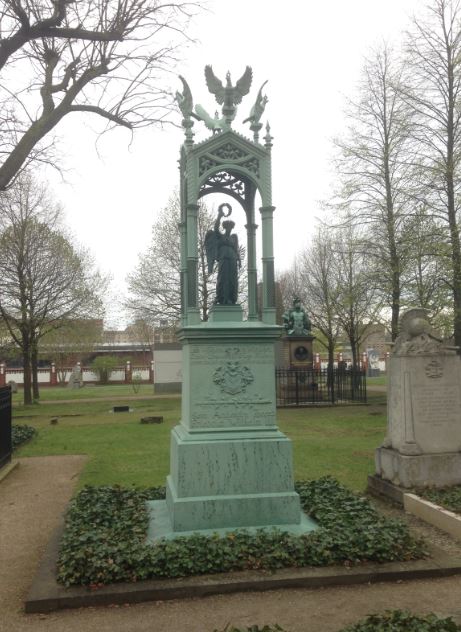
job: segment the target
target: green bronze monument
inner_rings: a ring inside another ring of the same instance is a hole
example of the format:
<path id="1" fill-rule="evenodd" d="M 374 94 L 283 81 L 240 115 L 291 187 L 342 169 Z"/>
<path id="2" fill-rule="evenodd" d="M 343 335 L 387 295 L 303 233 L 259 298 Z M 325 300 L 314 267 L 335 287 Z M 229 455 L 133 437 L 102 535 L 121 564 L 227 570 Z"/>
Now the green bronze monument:
<path id="1" fill-rule="evenodd" d="M 313 368 L 313 342 L 315 338 L 312 333 L 311 329 L 312 325 L 308 315 L 301 303 L 299 297 L 294 296 L 292 305 L 283 316 L 284 323 L 284 327 L 286 335 L 283 340 L 283 352 L 285 365 L 291 369 L 300 369 Z"/>
<path id="2" fill-rule="evenodd" d="M 278 429 L 276 419 L 274 343 L 281 336 L 282 328 L 276 325 L 273 237 L 273 207 L 271 193 L 271 156 L 272 140 L 268 123 L 264 140 L 260 143 L 261 119 L 267 100 L 260 89 L 246 122 L 250 124 L 251 140 L 232 129 L 238 105 L 251 88 L 252 71 L 249 66 L 234 86 L 228 72 L 225 85 L 214 74 L 210 65 L 205 71 L 207 86 L 222 108 L 221 115 L 210 116 L 202 106 L 194 106 L 191 92 L 185 79 L 181 77 L 183 91 L 175 96 L 183 116 L 182 124 L 185 134 L 180 156 L 181 244 L 181 278 L 182 320 L 179 334 L 183 349 L 182 418 L 171 434 L 170 474 L 167 479 L 166 501 L 152 502 L 150 538 L 173 537 L 197 531 L 274 526 L 297 533 L 310 531 L 314 526 L 302 512 L 298 495 L 294 490 L 291 441 Z M 238 299 L 238 269 L 241 264 L 237 235 L 233 233 L 234 221 L 229 219 L 231 204 L 220 204 L 214 228 L 206 234 L 205 245 L 209 268 L 218 270 L 216 299 L 207 322 L 201 322 L 198 301 L 198 200 L 211 193 L 226 194 L 242 206 L 245 216 L 248 290 L 246 319 Z M 262 318 L 258 317 L 257 290 L 256 239 L 259 230 L 262 243 Z M 203 122 L 212 133 L 204 142 L 194 143 L 194 121 Z M 256 220 L 255 199 L 258 191 L 263 202 Z"/>

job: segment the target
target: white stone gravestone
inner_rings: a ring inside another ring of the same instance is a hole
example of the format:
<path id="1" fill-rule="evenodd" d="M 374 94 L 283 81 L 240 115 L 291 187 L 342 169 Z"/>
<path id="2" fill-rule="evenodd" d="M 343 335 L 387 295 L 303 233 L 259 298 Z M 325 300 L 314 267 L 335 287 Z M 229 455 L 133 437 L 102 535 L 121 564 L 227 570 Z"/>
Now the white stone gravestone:
<path id="1" fill-rule="evenodd" d="M 454 348 L 445 346 L 433 334 L 424 309 L 411 309 L 401 317 L 401 332 L 396 341 L 390 358 L 388 390 L 388 420 L 387 435 L 382 447 L 376 450 L 376 473 L 383 479 L 405 488 L 417 486 L 433 486 L 438 487 L 461 483 L 461 361 Z"/>

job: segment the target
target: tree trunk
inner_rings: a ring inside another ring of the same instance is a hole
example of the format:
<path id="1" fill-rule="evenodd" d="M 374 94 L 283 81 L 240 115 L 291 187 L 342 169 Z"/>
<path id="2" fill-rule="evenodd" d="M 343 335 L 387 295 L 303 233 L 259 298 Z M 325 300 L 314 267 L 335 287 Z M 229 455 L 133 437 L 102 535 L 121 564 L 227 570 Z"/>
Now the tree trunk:
<path id="1" fill-rule="evenodd" d="M 447 211 L 450 234 L 451 248 L 451 254 L 453 270 L 453 296 L 454 318 L 454 337 L 455 345 L 461 347 L 461 252 L 458 221 L 456 211 L 454 176 L 454 160 L 455 126 L 454 122 L 455 110 L 454 81 L 454 69 L 451 61 L 449 58 L 448 73 L 448 96 L 447 129 L 446 164 L 445 174 L 447 198 Z"/>
<path id="2" fill-rule="evenodd" d="M 31 356 L 30 345 L 28 340 L 23 340 L 22 354 L 23 360 L 24 385 L 23 392 L 23 399 L 24 405 L 29 405 L 33 403 L 32 396 L 31 364 Z"/>
<path id="3" fill-rule="evenodd" d="M 38 375 L 38 352 L 37 347 L 35 342 L 33 342 L 31 350 L 31 362 L 32 384 L 32 388 L 33 400 L 38 400 L 40 396 L 39 394 Z"/>
<path id="4" fill-rule="evenodd" d="M 397 251 L 394 208 L 392 198 L 392 188 L 389 165 L 389 156 L 386 148 L 384 159 L 387 217 L 387 228 L 389 248 L 391 280 L 391 336 L 393 342 L 397 338 L 400 306 L 400 296 L 401 292 L 400 283 L 400 265 L 399 256 Z"/>
<path id="5" fill-rule="evenodd" d="M 332 338 L 328 338 L 328 368 L 333 368 L 334 362 L 334 353 L 335 343 L 333 339 Z"/>
<path id="6" fill-rule="evenodd" d="M 352 365 L 353 369 L 357 369 L 359 368 L 358 355 L 358 345 L 355 336 L 350 336 L 349 339 L 351 347 L 352 359 Z"/>

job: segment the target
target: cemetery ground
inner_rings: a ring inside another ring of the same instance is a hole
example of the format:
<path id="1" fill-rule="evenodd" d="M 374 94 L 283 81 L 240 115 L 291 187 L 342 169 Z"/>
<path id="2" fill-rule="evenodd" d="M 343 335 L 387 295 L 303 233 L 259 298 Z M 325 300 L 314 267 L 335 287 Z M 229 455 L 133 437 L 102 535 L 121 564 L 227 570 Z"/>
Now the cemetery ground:
<path id="1" fill-rule="evenodd" d="M 433 611 L 442 616 L 452 616 L 461 624 L 460 577 L 309 590 L 305 589 L 274 590 L 266 593 L 253 592 L 123 606 L 63 611 L 46 615 L 23 615 L 23 604 L 46 545 L 72 495 L 85 484 L 163 485 L 169 468 L 169 432 L 179 419 L 180 401 L 178 397 L 149 399 L 145 390 L 134 400 L 126 400 L 133 412 L 113 414 L 111 401 L 106 401 L 107 391 L 95 388 L 74 392 L 64 389 L 43 389 L 42 402 L 51 399 L 51 391 L 75 398 L 74 402 L 41 404 L 28 407 L 15 405 L 13 422 L 30 424 L 39 430 L 38 435 L 15 454 L 21 463 L 0 486 L 0 504 L 3 508 L 1 556 L 0 564 L 1 606 L 0 630 L 69 630 L 143 630 L 209 632 L 223 629 L 227 623 L 239 626 L 278 624 L 293 632 L 336 632 L 372 612 L 381 612 L 387 608 L 400 608 L 422 613 Z M 364 491 L 367 474 L 373 472 L 373 452 L 383 437 L 385 426 L 385 394 L 370 392 L 370 405 L 311 409 L 278 409 L 280 428 L 293 440 L 295 476 L 298 480 L 331 474 L 353 490 Z M 435 529 L 406 516 L 412 527 L 429 541 L 443 546 L 457 555 L 460 544 Z M 139 424 L 140 416 L 163 415 L 164 424 Z M 403 516 L 401 511 L 378 503 L 388 514 Z M 50 419 L 58 417 L 58 424 L 50 424 Z M 107 398 L 111 399 L 118 391 L 112 391 Z M 133 396 L 127 389 L 126 397 Z"/>
<path id="2" fill-rule="evenodd" d="M 42 400 L 56 399 L 55 403 L 46 403 L 25 407 L 18 404 L 13 407 L 13 423 L 33 426 L 39 431 L 37 437 L 18 451 L 18 456 L 35 456 L 85 454 L 89 458 L 78 483 L 79 487 L 89 484 L 95 485 L 132 484 L 141 486 L 164 485 L 169 469 L 169 443 L 171 430 L 180 420 L 180 401 L 179 397 L 143 399 L 148 387 L 135 399 L 115 400 L 116 405 L 128 404 L 133 412 L 113 413 L 110 395 L 116 388 L 125 389 L 128 398 L 132 396 L 127 387 L 107 387 L 74 390 L 52 388 L 42 391 Z M 317 478 L 332 473 L 342 483 L 355 491 L 364 491 L 367 475 L 373 473 L 373 451 L 383 437 L 385 426 L 385 396 L 381 392 L 371 396 L 370 406 L 329 407 L 314 409 L 278 409 L 279 426 L 293 441 L 295 476 L 296 480 Z M 164 424 L 140 424 L 140 418 L 149 415 L 164 416 Z M 84 392 L 93 393 L 98 389 L 100 399 L 95 397 L 93 402 L 82 401 Z M 74 402 L 60 402 L 63 393 Z M 54 426 L 49 422 L 54 418 L 59 420 Z"/>

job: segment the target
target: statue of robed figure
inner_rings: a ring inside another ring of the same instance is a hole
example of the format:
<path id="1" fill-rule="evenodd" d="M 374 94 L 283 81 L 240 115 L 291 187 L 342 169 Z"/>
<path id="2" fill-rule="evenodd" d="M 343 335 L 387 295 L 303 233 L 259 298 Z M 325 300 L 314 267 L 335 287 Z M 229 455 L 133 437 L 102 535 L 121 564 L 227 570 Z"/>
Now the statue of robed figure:
<path id="1" fill-rule="evenodd" d="M 224 305 L 233 305 L 237 303 L 238 293 L 238 270 L 241 266 L 240 253 L 237 234 L 230 234 L 235 225 L 233 221 L 227 219 L 221 223 L 225 233 L 221 232 L 220 228 L 222 216 L 228 218 L 232 211 L 230 204 L 225 203 L 218 206 L 218 216 L 215 222 L 214 229 L 207 232 L 204 242 L 208 266 L 208 271 L 211 275 L 216 260 L 218 267 L 218 273 L 215 304 Z M 224 208 L 228 210 L 227 215 L 225 215 Z"/>

